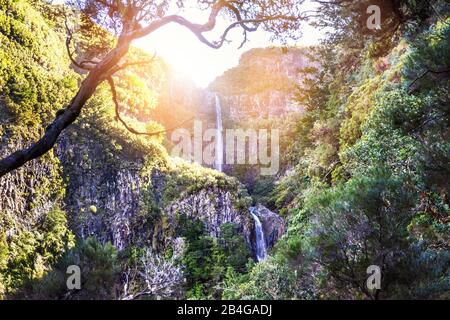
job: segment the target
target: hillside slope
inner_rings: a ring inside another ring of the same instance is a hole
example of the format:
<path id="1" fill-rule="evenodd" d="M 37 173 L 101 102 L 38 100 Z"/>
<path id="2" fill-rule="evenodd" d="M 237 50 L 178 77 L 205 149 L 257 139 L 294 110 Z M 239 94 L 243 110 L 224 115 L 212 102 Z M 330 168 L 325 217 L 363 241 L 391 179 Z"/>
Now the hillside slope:
<path id="1" fill-rule="evenodd" d="M 251 200 L 237 181 L 217 172 L 170 158 L 162 145 L 162 137 L 148 138 L 132 135 L 113 119 L 114 109 L 107 87 L 103 85 L 86 106 L 82 115 L 62 136 L 54 149 L 46 155 L 7 175 L 0 180 L 0 296 L 55 298 L 67 297 L 68 292 L 65 286 L 65 268 L 75 256 L 90 284 L 70 298 L 119 298 L 116 288 L 123 285 L 122 272 L 134 266 L 137 257 L 145 252 L 170 258 L 171 252 L 181 245 L 185 249 L 180 257 L 187 265 L 197 254 L 193 247 L 200 240 L 218 255 L 210 256 L 203 248 L 198 249 L 207 260 L 188 266 L 181 278 L 188 277 L 187 285 L 180 281 L 166 291 L 153 293 L 171 296 L 184 297 L 191 288 L 221 279 L 220 273 L 207 275 L 202 268 L 210 268 L 220 264 L 222 268 L 231 267 L 242 271 L 248 258 L 252 257 L 253 227 L 248 211 Z M 72 70 L 64 48 L 65 34 L 58 18 L 57 8 L 43 3 L 23 1 L 3 1 L 0 5 L 0 157 L 31 143 L 42 133 L 46 125 L 73 95 L 82 76 Z M 156 85 L 165 68 L 151 68 L 145 71 L 140 70 L 143 82 L 155 85 L 148 87 L 130 73 L 121 76 L 122 85 L 119 92 L 125 102 L 124 118 L 139 128 L 161 127 L 150 119 L 151 113 L 142 108 L 161 108 L 158 99 L 166 88 Z M 95 269 L 112 271 L 99 278 L 95 276 Z M 143 88 L 141 93 L 126 90 L 130 88 Z M 221 229 L 227 229 L 228 240 L 222 233 Z M 215 239 L 220 237 L 224 243 L 219 245 Z M 231 262 L 213 260 L 226 258 Z M 179 101 L 180 109 L 187 104 Z M 202 283 L 196 276 L 201 273 Z M 205 294 L 211 290 L 206 286 Z M 227 241 L 232 241 L 230 249 Z"/>
<path id="2" fill-rule="evenodd" d="M 209 86 L 209 90 L 220 93 L 223 101 L 223 108 L 233 121 L 240 121 L 258 118 L 273 118 L 295 112 L 300 112 L 301 108 L 292 101 L 294 89 L 303 83 L 304 77 L 300 70 L 317 66 L 310 58 L 310 49 L 306 47 L 294 48 L 296 47 L 282 48 L 275 47 L 273 48 L 262 48 L 249 50 L 242 55 L 239 65 L 227 71 L 219 77 Z"/>

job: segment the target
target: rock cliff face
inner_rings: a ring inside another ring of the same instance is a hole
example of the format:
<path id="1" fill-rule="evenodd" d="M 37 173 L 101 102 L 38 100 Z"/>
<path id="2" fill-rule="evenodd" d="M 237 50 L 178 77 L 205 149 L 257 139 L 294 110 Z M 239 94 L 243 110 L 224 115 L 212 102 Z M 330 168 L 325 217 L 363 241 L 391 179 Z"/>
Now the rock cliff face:
<path id="1" fill-rule="evenodd" d="M 291 48 L 285 49 L 273 48 L 253 49 L 242 55 L 239 66 L 229 70 L 215 80 L 209 89 L 220 93 L 222 97 L 224 110 L 232 121 L 241 121 L 247 118 L 271 118 L 294 112 L 301 112 L 302 108 L 292 102 L 292 94 L 294 86 L 301 85 L 304 78 L 300 73 L 300 69 L 313 66 L 308 57 L 309 50 L 305 48 Z"/>
<path id="2" fill-rule="evenodd" d="M 60 205 L 63 194 L 62 182 L 60 175 L 58 161 L 52 154 L 48 154 L 41 159 L 30 162 L 23 167 L 5 176 L 0 179 L 0 231 L 4 231 L 8 237 L 15 235 L 23 231 L 32 231 L 42 219 L 44 215 L 54 208 Z M 8 144 L 0 144 L 0 159 L 11 151 L 14 148 L 8 148 Z M 15 147 L 23 145 L 20 141 Z"/>
<path id="3" fill-rule="evenodd" d="M 137 147 L 121 139 L 121 134 L 96 129 L 86 118 L 83 125 L 76 124 L 68 129 L 60 139 L 54 153 L 50 153 L 42 159 L 29 163 L 23 168 L 5 177 L 0 180 L 0 209 L 7 236 L 26 230 L 31 232 L 46 213 L 56 206 L 63 208 L 66 212 L 71 230 L 79 237 L 84 238 L 92 236 L 104 243 L 110 242 L 120 250 L 135 244 L 162 248 L 173 240 L 177 214 L 183 214 L 191 218 L 204 222 L 205 230 L 213 237 L 219 237 L 221 225 L 232 222 L 254 252 L 255 238 L 254 224 L 249 213 L 251 201 L 242 190 L 242 186 L 234 179 L 212 170 L 186 163 L 181 167 L 148 165 L 148 158 L 166 159 L 162 162 L 171 161 L 165 154 L 163 149 L 148 149 L 144 152 Z M 276 215 L 260 205 L 258 211 L 261 217 L 268 246 L 272 247 L 284 230 Z M 178 178 L 190 171 L 196 173 L 182 181 Z M 5 143 L 3 153 L 8 151 Z"/>
<path id="4" fill-rule="evenodd" d="M 177 214 L 183 214 L 189 217 L 198 219 L 204 223 L 206 231 L 213 237 L 219 237 L 221 225 L 232 222 L 244 236 L 249 246 L 252 225 L 243 203 L 248 200 L 239 191 L 240 186 L 234 179 L 208 169 L 204 169 L 197 165 L 184 163 L 182 167 L 170 166 L 171 159 L 166 159 L 167 163 L 160 167 L 146 163 L 145 156 L 124 145 L 120 156 L 112 156 L 103 142 L 91 134 L 79 134 L 80 130 L 69 130 L 58 146 L 58 151 L 67 181 L 67 195 L 65 200 L 69 215 L 72 229 L 79 236 L 83 238 L 93 236 L 104 242 L 110 241 L 120 250 L 131 244 L 142 244 L 157 247 L 169 242 L 175 228 Z M 187 178 L 178 178 L 185 174 Z M 203 177 L 209 177 L 202 182 Z"/>
<path id="5" fill-rule="evenodd" d="M 291 112 L 299 112 L 302 110 L 291 101 L 291 96 L 279 91 L 274 91 L 270 90 L 255 94 L 227 95 L 222 97 L 224 108 L 231 120 L 235 121 L 239 121 L 246 118 L 266 118 L 270 119 L 276 117 L 284 115 Z"/>
<path id="6" fill-rule="evenodd" d="M 122 249 L 130 242 L 133 235 L 131 225 L 136 218 L 139 208 L 141 190 L 148 179 L 140 174 L 143 167 L 144 161 L 141 157 L 129 155 L 114 159 L 113 155 L 104 151 L 104 145 L 97 140 L 93 136 L 77 134 L 75 130 L 69 130 L 60 141 L 57 152 L 62 164 L 67 183 L 67 191 L 65 201 L 69 216 L 69 222 L 73 231 L 82 239 L 92 235 L 103 242 L 110 241 L 117 249 Z"/>
<path id="7" fill-rule="evenodd" d="M 213 188 L 208 190 L 202 190 L 199 192 L 182 198 L 175 201 L 165 209 L 169 217 L 169 222 L 172 224 L 177 213 L 183 213 L 192 218 L 197 218 L 204 223 L 206 231 L 213 237 L 218 237 L 220 234 L 220 228 L 223 224 L 228 223 L 234 224 L 238 227 L 238 231 L 242 232 L 247 243 L 251 244 L 250 233 L 252 229 L 252 224 L 249 216 L 246 210 L 238 209 L 235 204 L 237 200 L 231 192 L 222 190 L 218 188 Z"/>
<path id="8" fill-rule="evenodd" d="M 258 217 L 261 222 L 267 247 L 272 248 L 276 243 L 281 236 L 285 233 L 286 229 L 285 223 L 283 219 L 277 214 L 271 211 L 259 203 L 255 208 L 254 212 Z"/>

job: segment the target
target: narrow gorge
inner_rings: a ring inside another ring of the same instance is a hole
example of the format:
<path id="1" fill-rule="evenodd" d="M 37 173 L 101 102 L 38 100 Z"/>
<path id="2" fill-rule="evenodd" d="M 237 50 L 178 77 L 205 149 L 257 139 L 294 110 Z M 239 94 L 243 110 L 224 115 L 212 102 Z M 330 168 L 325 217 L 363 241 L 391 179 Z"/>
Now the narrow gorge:
<path id="1" fill-rule="evenodd" d="M 119 126 L 110 122 L 106 116 L 110 107 L 108 99 L 100 96 L 91 102 L 93 109 L 83 114 L 82 119 L 66 130 L 60 138 L 53 152 L 48 156 L 30 163 L 0 180 L 1 197 L 0 201 L 1 223 L 9 247 L 26 237 L 37 246 L 47 246 L 38 239 L 54 231 L 47 229 L 48 212 L 54 210 L 57 217 L 52 228 L 59 228 L 60 247 L 53 254 L 62 254 L 65 246 L 74 246 L 74 237 L 80 241 L 98 241 L 98 245 L 105 246 L 111 244 L 118 253 L 128 254 L 130 248 L 150 248 L 156 253 L 174 249 L 178 246 L 189 247 L 189 237 L 184 233 L 192 228 L 201 228 L 191 242 L 208 237 L 214 242 L 221 241 L 225 228 L 242 252 L 242 264 L 249 258 L 258 261 L 262 260 L 284 232 L 284 222 L 278 215 L 276 223 L 265 218 L 276 214 L 258 204 L 262 210 L 257 209 L 243 184 L 233 177 L 224 174 L 224 119 L 230 126 L 230 109 L 224 114 L 221 104 L 223 97 L 220 92 L 211 93 L 194 88 L 186 92 L 187 86 L 179 80 L 160 62 L 160 70 L 149 72 L 144 81 L 153 82 L 162 72 L 167 80 L 160 84 L 161 91 L 143 93 L 160 95 L 160 104 L 154 106 L 156 111 L 167 105 L 188 110 L 198 121 L 202 121 L 217 131 L 215 163 L 211 169 L 168 156 L 169 145 L 164 146 L 158 141 L 134 136 Z M 18 131 L 22 129 L 20 122 L 7 122 L 13 118 L 1 117 L 3 132 L 0 150 L 3 156 L 18 145 L 12 145 Z M 65 59 L 55 60 L 54 65 L 50 65 L 50 70 L 44 70 L 38 63 L 33 61 L 37 73 L 60 74 L 61 81 L 74 81 L 77 76 Z M 38 19 L 33 22 L 45 30 L 41 37 L 35 37 L 34 42 L 36 47 L 46 46 L 44 38 L 52 37 L 55 44 L 61 42 L 63 35 L 48 29 L 46 20 L 35 10 Z M 40 257 L 29 266 L 30 278 L 40 278 L 49 266 L 50 261 L 45 261 L 45 253 L 35 247 L 33 251 Z M 148 121 L 149 115 L 140 109 L 127 111 L 126 118 L 135 125 Z M 11 292 L 26 279 L 14 276 L 20 272 L 11 270 L 4 278 Z M 161 118 L 162 124 L 169 128 L 171 120 L 178 124 L 190 114 L 182 111 L 174 117 Z M 8 114 L 13 105 L 0 102 L 2 115 Z M 14 10 L 32 10 L 26 1 L 21 1 Z M 22 47 L 20 52 L 27 55 L 29 48 Z M 177 100 L 180 94 L 190 99 Z M 42 91 L 39 95 L 46 96 L 50 92 Z M 146 55 L 138 50 L 135 55 Z M 185 125 L 190 129 L 191 121 Z M 228 174 L 233 169 L 228 166 Z M 27 179 L 32 174 L 34 179 Z"/>
<path id="2" fill-rule="evenodd" d="M 0 0 L 0 299 L 97 300 L 305 300 L 450 299 L 450 100 L 450 4 L 443 0 L 378 1 L 383 10 L 382 27 L 369 30 L 366 17 L 370 0 L 345 1 L 345 5 L 331 1 L 216 1 L 88 0 L 84 1 Z M 219 40 L 210 40 L 225 23 L 232 23 Z M 312 6 L 316 21 L 311 21 L 303 5 Z M 303 29 L 308 21 L 317 34 Z M 196 82 L 207 79 L 211 83 L 202 87 Z"/>

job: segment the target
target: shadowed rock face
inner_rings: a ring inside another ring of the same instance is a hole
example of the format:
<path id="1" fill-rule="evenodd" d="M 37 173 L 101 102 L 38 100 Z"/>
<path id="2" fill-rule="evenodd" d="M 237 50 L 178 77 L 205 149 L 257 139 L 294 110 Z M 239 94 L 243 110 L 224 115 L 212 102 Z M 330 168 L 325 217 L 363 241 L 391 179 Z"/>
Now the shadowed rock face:
<path id="1" fill-rule="evenodd" d="M 248 209 L 236 206 L 241 196 L 235 191 L 216 187 L 206 187 L 192 193 L 186 192 L 175 195 L 175 199 L 167 203 L 164 199 L 164 190 L 168 182 L 166 174 L 154 169 L 150 175 L 142 174 L 143 160 L 139 156 L 108 160 L 102 151 L 103 147 L 87 134 L 80 145 L 73 142 L 81 137 L 75 139 L 68 134 L 60 142 L 58 152 L 65 174 L 70 176 L 67 187 L 68 191 L 65 200 L 72 228 L 77 235 L 83 238 L 93 236 L 103 242 L 111 241 L 119 250 L 134 242 L 152 246 L 170 241 L 170 232 L 164 232 L 176 225 L 178 213 L 193 219 L 198 219 L 204 223 L 206 231 L 213 237 L 219 237 L 222 224 L 232 223 L 243 236 L 248 245 L 255 249 L 255 226 Z M 262 205 L 257 205 L 253 210 L 261 222 L 267 248 L 272 248 L 285 231 L 285 225 L 282 218 Z M 160 214 L 166 221 L 147 221 L 142 215 L 146 200 L 143 196 L 146 190 L 151 197 L 154 205 L 160 208 Z"/>
<path id="2" fill-rule="evenodd" d="M 41 158 L 26 164 L 22 167 L 0 178 L 0 231 L 5 231 L 7 236 L 12 236 L 26 230 L 31 231 L 48 212 L 61 205 L 61 201 L 62 195 L 61 191 L 63 187 L 62 181 L 59 176 L 59 164 L 51 152 L 45 156 Z M 14 147 L 12 142 L 2 144 L 2 139 L 0 139 L 0 158 L 1 158 L 16 148 L 26 147 L 26 143 L 21 141 L 15 141 Z"/>
<path id="3" fill-rule="evenodd" d="M 137 224 L 142 189 L 151 177 L 140 174 L 144 164 L 143 157 L 130 155 L 114 158 L 110 158 L 101 143 L 87 129 L 75 135 L 77 131 L 69 129 L 60 140 L 57 149 L 57 153 L 63 167 L 63 171 L 67 181 L 65 203 L 71 228 L 78 237 L 85 238 L 92 236 L 104 243 L 110 241 L 117 249 L 124 249 L 137 235 L 133 225 Z M 146 238 L 149 234 L 142 234 L 141 238 Z"/>
<path id="4" fill-rule="evenodd" d="M 242 121 L 248 119 L 262 118 L 269 119 L 296 112 L 302 112 L 303 108 L 292 101 L 295 86 L 302 85 L 307 76 L 298 71 L 306 67 L 320 67 L 309 58 L 310 50 L 306 48 L 290 48 L 286 50 L 278 48 L 253 49 L 243 54 L 238 66 L 227 71 L 210 85 L 210 90 L 220 93 L 223 101 L 222 108 L 225 116 L 233 121 Z"/>
<path id="5" fill-rule="evenodd" d="M 237 199 L 232 193 L 218 188 L 206 188 L 196 193 L 183 197 L 175 201 L 164 210 L 168 215 L 169 219 L 169 223 L 173 223 L 177 213 L 185 214 L 189 217 L 198 219 L 204 223 L 206 231 L 213 237 L 218 237 L 220 234 L 220 229 L 223 224 L 230 223 L 236 225 L 238 231 L 242 233 L 247 243 L 250 244 L 250 231 L 252 227 L 250 216 L 246 215 L 244 210 L 238 210 L 234 204 Z"/>
<path id="6" fill-rule="evenodd" d="M 103 146 L 87 133 L 82 137 L 83 143 L 78 144 L 73 140 L 80 140 L 80 134 L 75 139 L 69 133 L 62 138 L 58 148 L 58 153 L 64 168 L 65 175 L 69 176 L 65 201 L 72 229 L 81 238 L 92 236 L 103 242 L 111 242 L 119 251 L 131 244 L 139 243 L 153 247 L 171 241 L 172 233 L 168 230 L 175 227 L 177 214 L 183 214 L 190 218 L 202 221 L 207 232 L 213 237 L 218 237 L 222 225 L 226 223 L 234 224 L 250 246 L 250 231 L 252 227 L 251 219 L 246 210 L 238 207 L 237 204 L 241 198 L 237 191 L 218 187 L 205 187 L 193 192 L 183 192 L 173 195 L 174 200 L 165 199 L 164 192 L 170 178 L 168 174 L 155 168 L 145 174 L 143 157 L 138 154 L 134 155 L 130 150 L 115 159 L 108 159 Z M 158 208 L 157 213 L 151 214 L 152 208 Z"/>
<path id="7" fill-rule="evenodd" d="M 285 233 L 286 229 L 284 220 L 278 214 L 271 211 L 259 203 L 254 209 L 254 214 L 258 216 L 258 217 L 261 222 L 267 247 L 268 248 L 272 248 L 276 243 L 281 236 Z"/>

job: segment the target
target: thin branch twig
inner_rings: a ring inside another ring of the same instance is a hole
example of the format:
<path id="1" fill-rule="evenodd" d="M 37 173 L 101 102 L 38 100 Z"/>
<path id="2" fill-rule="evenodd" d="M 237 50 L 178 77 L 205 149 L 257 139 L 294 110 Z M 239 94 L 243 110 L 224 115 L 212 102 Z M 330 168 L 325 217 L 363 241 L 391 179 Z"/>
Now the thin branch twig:
<path id="1" fill-rule="evenodd" d="M 125 120 L 121 117 L 120 112 L 120 106 L 118 100 L 117 92 L 114 81 L 112 77 L 108 77 L 107 80 L 109 84 L 111 89 L 112 97 L 115 107 L 115 112 L 116 120 L 120 122 L 128 131 L 136 135 L 155 136 L 169 132 L 170 132 L 178 128 L 179 128 L 186 123 L 194 119 L 194 117 L 191 118 L 170 129 L 166 129 L 154 132 L 144 132 L 138 131 L 127 124 Z"/>

